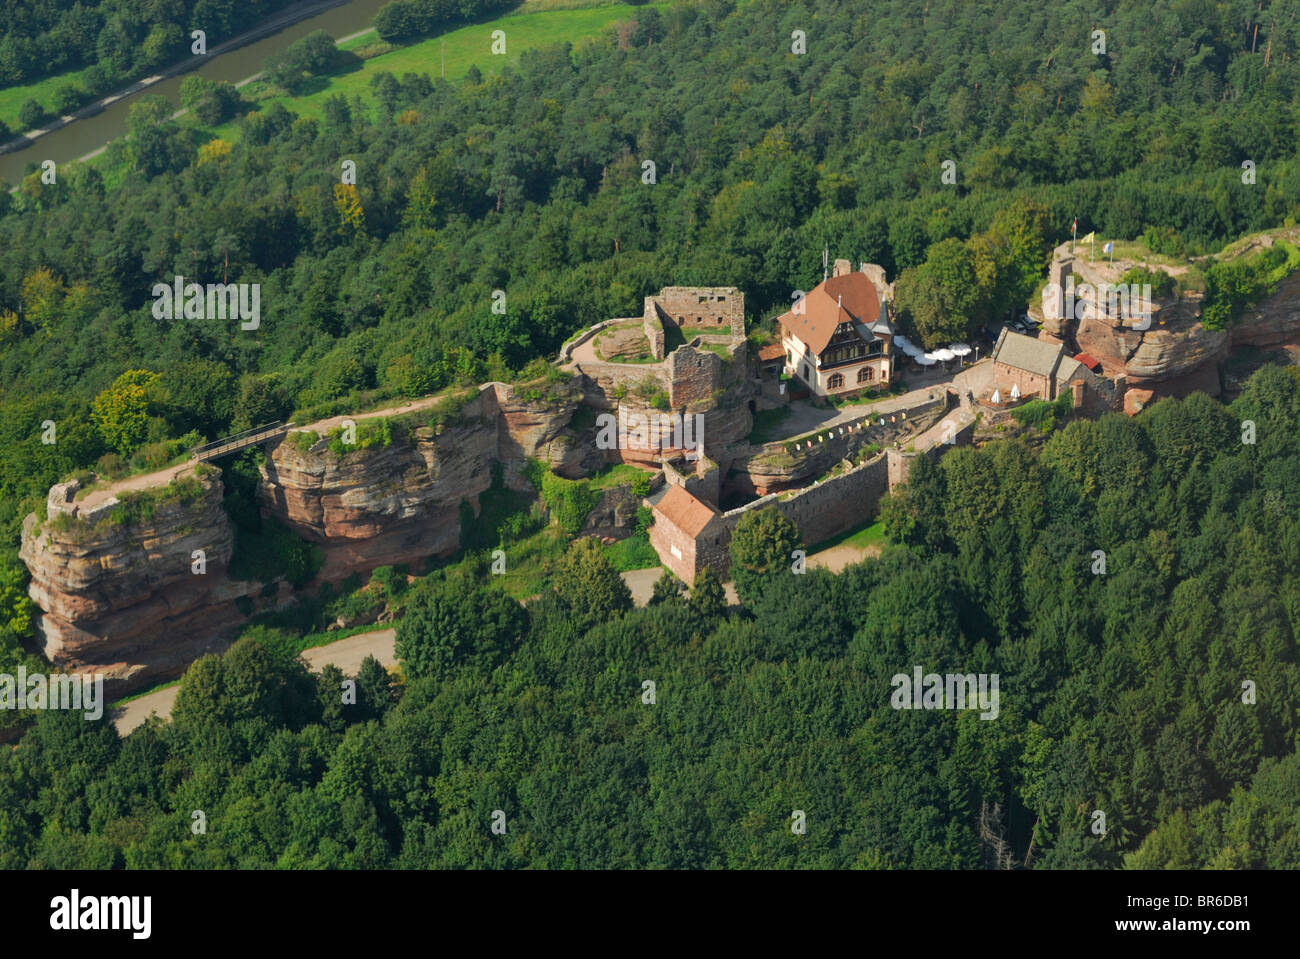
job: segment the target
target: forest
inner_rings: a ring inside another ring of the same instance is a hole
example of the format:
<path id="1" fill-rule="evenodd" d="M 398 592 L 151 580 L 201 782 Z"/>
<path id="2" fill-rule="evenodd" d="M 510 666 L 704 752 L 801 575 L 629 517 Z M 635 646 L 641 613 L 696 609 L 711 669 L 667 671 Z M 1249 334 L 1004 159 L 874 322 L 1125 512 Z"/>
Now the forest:
<path id="1" fill-rule="evenodd" d="M 882 507 L 890 542 L 881 556 L 842 571 L 793 573 L 787 558 L 796 533 L 774 510 L 737 530 L 731 551 L 742 607 L 726 608 L 716 577 L 704 577 L 687 601 L 667 576 L 648 607 L 633 609 L 627 589 L 591 538 L 574 542 L 544 595 L 523 606 L 492 585 L 485 569 L 418 580 L 397 634 L 400 684 L 371 659 L 359 670 L 351 703 L 336 667 L 312 675 L 264 628 L 188 670 L 169 724 L 154 720 L 121 739 L 110 724 L 45 710 L 17 749 L 0 752 L 0 867 L 93 868 L 571 868 L 1294 868 L 1300 865 L 1297 620 L 1300 612 L 1300 378 L 1294 369 L 1264 366 L 1230 409 L 1201 394 L 1159 402 L 1138 416 L 1071 421 L 1036 452 L 1016 438 L 920 460 L 911 480 Z M 1000 714 L 991 722 L 972 712 L 892 709 L 890 676 L 913 669 L 999 674 Z M 806 834 L 790 829 L 793 811 L 805 812 Z M 1241 442 L 1243 421 L 1256 424 L 1255 444 Z"/>
<path id="2" fill-rule="evenodd" d="M 705 0 L 660 11 L 632 6 L 616 29 L 524 55 L 498 77 L 377 76 L 368 98 L 330 99 L 321 120 L 190 86 L 205 116 L 176 122 L 166 101 L 145 97 L 132 107 L 131 138 L 45 184 L 34 166 L 15 192 L 0 191 L 0 665 L 34 661 L 26 572 L 15 553 L 22 517 L 42 507 L 49 485 L 77 472 L 156 468 L 195 443 L 277 418 L 328 415 L 477 382 L 532 377 L 567 338 L 602 318 L 639 314 L 642 297 L 668 284 L 737 285 L 759 328 L 821 277 L 821 252 L 882 264 L 897 282 L 900 319 L 926 343 L 950 339 L 1021 306 L 1070 228 L 1199 256 L 1251 232 L 1294 224 L 1300 211 L 1298 2 L 1159 0 L 1149 5 L 895 0 L 875 4 Z M 190 675 L 207 684 L 167 729 L 143 729 L 119 743 L 111 728 L 44 715 L 7 762 L 1 847 L 8 863 L 507 864 L 986 864 L 991 834 L 1031 866 L 1142 862 L 1295 864 L 1297 839 L 1276 797 L 1296 793 L 1293 616 L 1295 388 L 1288 374 L 1263 370 L 1232 411 L 1203 397 L 1161 403 L 1138 419 L 1069 424 L 1039 457 L 1012 443 L 956 454 L 889 509 L 896 545 L 879 562 L 786 584 L 780 605 L 759 590 L 733 615 L 666 602 L 587 624 L 558 590 L 520 618 L 477 588 L 444 616 L 501 631 L 444 679 L 414 675 L 397 703 L 371 669 L 368 706 L 339 714 L 332 687 L 287 659 L 272 670 L 250 642 Z M 53 62 L 5 66 L 58 24 L 124 40 L 62 54 L 136 70 L 156 24 L 176 35 L 193 5 L 110 3 L 23 3 L 0 30 L 0 83 L 12 86 Z M 944 662 L 1003 674 L 1007 700 L 997 723 L 885 711 L 886 663 Z M 261 284 L 261 325 L 152 317 L 152 287 L 174 278 Z M 1290 258 L 1250 270 L 1209 267 L 1216 325 L 1227 325 Z M 240 827 L 188 839 L 189 811 L 201 808 Z M 478 824 L 494 808 L 523 818 L 501 843 Z M 1086 803 L 1107 811 L 1108 837 L 1094 843 L 1082 824 Z M 800 846 L 779 823 L 822 802 Z M 430 5 L 403 0 L 414 19 L 391 38 L 423 30 Z M 1233 440 L 1246 413 L 1262 426 L 1257 448 Z M 660 706 L 643 707 L 633 693 L 659 675 Z M 1259 684 L 1259 705 L 1235 710 L 1243 678 Z M 1106 577 L 1087 575 L 1094 548 L 1110 555 Z M 203 125 L 238 114 L 232 134 Z"/>

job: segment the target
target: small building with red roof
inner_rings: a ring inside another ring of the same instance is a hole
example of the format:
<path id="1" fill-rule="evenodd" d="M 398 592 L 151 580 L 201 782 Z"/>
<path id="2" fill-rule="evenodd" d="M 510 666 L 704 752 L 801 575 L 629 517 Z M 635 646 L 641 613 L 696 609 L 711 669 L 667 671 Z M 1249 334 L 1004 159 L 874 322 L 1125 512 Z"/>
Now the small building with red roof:
<path id="1" fill-rule="evenodd" d="M 649 530 L 649 539 L 664 565 L 685 583 L 691 584 L 704 566 L 711 566 L 723 577 L 729 567 L 728 536 L 720 511 L 698 498 L 681 486 L 672 485 L 652 508 L 654 521 Z"/>

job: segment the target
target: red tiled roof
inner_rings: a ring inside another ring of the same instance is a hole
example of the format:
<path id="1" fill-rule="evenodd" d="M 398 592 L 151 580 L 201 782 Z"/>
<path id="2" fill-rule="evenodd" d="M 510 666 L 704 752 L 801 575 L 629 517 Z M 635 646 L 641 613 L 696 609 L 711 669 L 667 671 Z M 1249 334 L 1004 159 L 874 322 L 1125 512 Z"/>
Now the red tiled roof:
<path id="1" fill-rule="evenodd" d="M 718 513 L 710 506 L 692 495 L 682 487 L 673 485 L 654 507 L 655 511 L 690 536 L 697 536 Z"/>
<path id="2" fill-rule="evenodd" d="M 778 318 L 782 326 L 805 343 L 817 354 L 822 353 L 840 324 L 856 320 L 864 324 L 871 324 L 879 318 L 879 296 L 873 283 L 863 272 L 851 272 L 825 280 L 806 295 L 797 311 L 793 309 Z"/>
<path id="3" fill-rule="evenodd" d="M 1081 352 L 1074 357 L 1075 361 L 1080 363 L 1094 372 L 1099 372 L 1102 366 L 1099 360 L 1085 352 Z"/>
<path id="4" fill-rule="evenodd" d="M 783 358 L 785 354 L 785 350 L 780 343 L 772 343 L 759 348 L 757 356 L 760 361 L 766 361 Z"/>
<path id="5" fill-rule="evenodd" d="M 859 321 L 865 325 L 870 325 L 878 319 L 880 307 L 879 294 L 871 280 L 863 272 L 850 272 L 825 280 L 822 286 L 830 297 L 841 298 L 843 307 Z"/>

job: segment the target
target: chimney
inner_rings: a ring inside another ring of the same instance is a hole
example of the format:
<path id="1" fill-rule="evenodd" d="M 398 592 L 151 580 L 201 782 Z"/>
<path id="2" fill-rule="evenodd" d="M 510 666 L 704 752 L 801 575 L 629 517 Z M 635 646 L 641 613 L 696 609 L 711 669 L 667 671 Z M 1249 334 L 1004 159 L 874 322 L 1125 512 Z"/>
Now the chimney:
<path id="1" fill-rule="evenodd" d="M 832 276 L 837 277 L 852 272 L 851 261 L 841 258 L 834 261 Z"/>

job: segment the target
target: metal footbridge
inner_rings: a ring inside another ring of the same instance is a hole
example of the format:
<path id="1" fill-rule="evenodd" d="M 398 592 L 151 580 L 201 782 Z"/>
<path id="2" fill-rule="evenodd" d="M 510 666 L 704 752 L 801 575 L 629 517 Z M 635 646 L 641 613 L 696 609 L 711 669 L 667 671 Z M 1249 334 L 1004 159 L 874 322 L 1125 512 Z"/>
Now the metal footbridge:
<path id="1" fill-rule="evenodd" d="M 292 427 L 292 423 L 277 422 L 246 430 L 194 448 L 191 452 L 191 460 L 198 462 L 208 461 L 246 448 L 279 439 L 288 433 Z"/>

